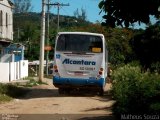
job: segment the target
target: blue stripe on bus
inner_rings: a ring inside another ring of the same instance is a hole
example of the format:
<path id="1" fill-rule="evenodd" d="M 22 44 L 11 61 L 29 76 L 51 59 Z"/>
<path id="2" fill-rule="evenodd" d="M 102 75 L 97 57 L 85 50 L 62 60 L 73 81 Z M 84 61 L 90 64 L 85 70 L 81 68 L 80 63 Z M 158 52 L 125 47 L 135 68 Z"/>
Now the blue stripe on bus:
<path id="1" fill-rule="evenodd" d="M 78 85 L 98 85 L 99 87 L 103 87 L 105 84 L 105 79 L 104 78 L 96 79 L 88 79 L 74 78 L 63 78 L 55 76 L 53 76 L 53 83 L 58 84 L 63 84 Z"/>

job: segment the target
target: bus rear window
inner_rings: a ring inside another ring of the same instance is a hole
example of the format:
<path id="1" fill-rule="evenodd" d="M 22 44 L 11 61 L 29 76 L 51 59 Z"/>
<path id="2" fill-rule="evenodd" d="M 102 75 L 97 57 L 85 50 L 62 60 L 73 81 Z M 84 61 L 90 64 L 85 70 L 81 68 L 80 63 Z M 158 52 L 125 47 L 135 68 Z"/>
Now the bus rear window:
<path id="1" fill-rule="evenodd" d="M 103 52 L 103 48 L 102 39 L 100 36 L 88 35 L 71 34 L 70 34 L 62 34 L 58 37 L 56 50 L 58 51 L 62 51 L 77 52 L 90 52 L 99 53 Z"/>

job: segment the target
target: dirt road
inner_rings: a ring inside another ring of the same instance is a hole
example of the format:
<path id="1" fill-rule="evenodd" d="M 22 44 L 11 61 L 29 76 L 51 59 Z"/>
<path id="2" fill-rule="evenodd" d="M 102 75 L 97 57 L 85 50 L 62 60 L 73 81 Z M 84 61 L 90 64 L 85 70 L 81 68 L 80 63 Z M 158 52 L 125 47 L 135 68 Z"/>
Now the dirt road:
<path id="1" fill-rule="evenodd" d="M 106 84 L 105 95 L 102 97 L 92 93 L 87 94 L 83 92 L 78 92 L 72 93 L 68 95 L 59 95 L 57 88 L 55 88 L 52 84 L 52 80 L 50 79 L 45 79 L 45 81 L 49 84 L 47 85 L 41 85 L 31 88 L 31 89 L 25 97 L 18 99 L 16 99 L 8 103 L 0 104 L 0 114 L 33 114 L 39 114 L 48 115 L 46 114 L 53 115 L 65 115 L 69 117 L 76 115 L 77 116 L 81 116 L 81 119 L 83 114 L 86 118 L 86 116 L 90 116 L 95 118 L 99 116 L 112 116 L 112 113 L 111 108 L 114 102 L 108 94 L 108 89 L 110 88 L 110 84 Z M 63 119 L 66 120 L 70 120 L 68 117 L 67 119 Z"/>

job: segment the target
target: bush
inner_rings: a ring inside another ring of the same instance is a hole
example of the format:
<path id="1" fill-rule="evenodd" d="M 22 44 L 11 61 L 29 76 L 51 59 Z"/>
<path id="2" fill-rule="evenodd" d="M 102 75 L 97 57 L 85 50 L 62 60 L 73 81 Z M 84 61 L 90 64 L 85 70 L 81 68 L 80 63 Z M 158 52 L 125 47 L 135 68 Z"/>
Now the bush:
<path id="1" fill-rule="evenodd" d="M 156 74 L 152 74 L 148 72 L 143 73 L 141 72 L 141 68 L 132 64 L 128 64 L 115 70 L 112 75 L 113 83 L 113 88 L 112 86 L 113 93 L 114 99 L 115 97 L 116 102 L 114 106 L 113 110 L 116 115 L 125 114 L 138 114 L 151 113 L 155 113 L 160 112 L 160 75 Z"/>
<path id="2" fill-rule="evenodd" d="M 159 73 L 160 73 L 160 62 L 154 62 L 156 63 L 152 63 L 150 68 L 153 73 L 153 71 Z"/>

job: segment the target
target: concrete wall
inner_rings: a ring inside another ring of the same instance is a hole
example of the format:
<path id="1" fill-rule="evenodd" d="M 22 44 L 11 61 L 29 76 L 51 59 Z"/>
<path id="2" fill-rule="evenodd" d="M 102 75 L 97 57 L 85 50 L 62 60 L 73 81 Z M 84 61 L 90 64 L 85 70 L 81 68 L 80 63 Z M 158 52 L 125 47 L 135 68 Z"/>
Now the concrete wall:
<path id="1" fill-rule="evenodd" d="M 0 82 L 6 82 L 4 83 L 9 82 L 9 73 L 10 75 L 9 70 L 9 63 L 0 63 Z"/>
<path id="2" fill-rule="evenodd" d="M 20 78 L 24 78 L 28 76 L 28 60 L 21 60 L 19 65 L 20 69 L 19 68 L 20 72 L 19 70 L 20 74 Z"/>
<path id="3" fill-rule="evenodd" d="M 10 67 L 9 72 L 10 73 L 10 77 L 9 81 L 12 81 L 16 79 L 16 71 L 15 73 L 16 67 L 16 63 L 15 62 L 11 62 L 9 63 Z"/>
<path id="4" fill-rule="evenodd" d="M 14 80 L 18 80 L 23 78 L 28 77 L 28 60 L 22 60 L 18 62 L 2 63 L 0 63 L 0 82 L 5 83 L 6 83 L 10 82 Z"/>

